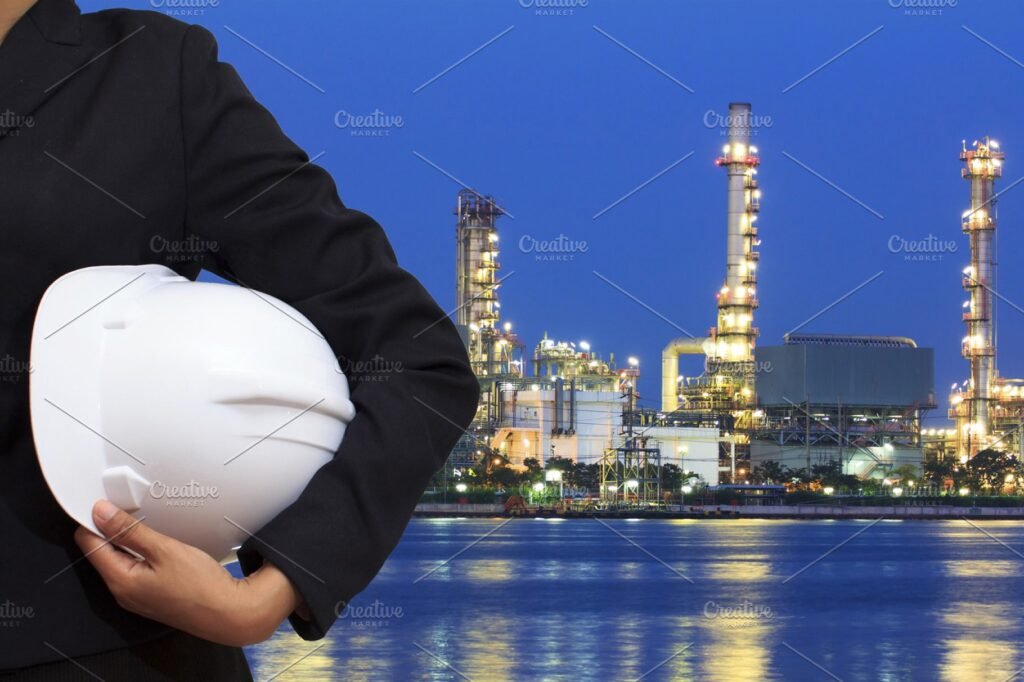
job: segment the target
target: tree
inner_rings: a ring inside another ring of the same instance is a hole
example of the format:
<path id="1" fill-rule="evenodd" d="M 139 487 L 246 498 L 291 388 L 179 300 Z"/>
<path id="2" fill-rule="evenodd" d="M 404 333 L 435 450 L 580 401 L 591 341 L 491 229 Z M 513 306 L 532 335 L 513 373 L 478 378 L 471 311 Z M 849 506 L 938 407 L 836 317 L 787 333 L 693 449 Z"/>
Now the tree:
<path id="1" fill-rule="evenodd" d="M 755 483 L 762 483 L 771 484 L 782 483 L 788 481 L 787 469 L 779 461 L 769 460 L 761 463 L 755 467 L 752 473 L 752 478 Z"/>
<path id="2" fill-rule="evenodd" d="M 986 489 L 998 494 L 1004 486 L 1007 475 L 1015 474 L 1018 468 L 1017 461 L 1006 453 L 991 449 L 987 449 L 979 452 L 965 464 L 967 484 L 974 489 Z"/>
<path id="3" fill-rule="evenodd" d="M 837 460 L 832 460 L 823 464 L 813 465 L 811 470 L 813 478 L 819 482 L 823 487 L 830 487 L 841 490 L 846 490 L 850 491 L 857 490 L 861 485 L 860 479 L 853 475 L 845 474 L 841 463 Z"/>

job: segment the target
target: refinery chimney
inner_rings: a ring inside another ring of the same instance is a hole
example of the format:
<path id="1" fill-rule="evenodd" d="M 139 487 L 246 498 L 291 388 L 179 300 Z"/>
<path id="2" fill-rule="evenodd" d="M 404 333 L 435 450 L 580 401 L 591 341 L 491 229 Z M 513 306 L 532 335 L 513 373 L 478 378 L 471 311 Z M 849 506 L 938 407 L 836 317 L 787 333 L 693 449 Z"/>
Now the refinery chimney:
<path id="1" fill-rule="evenodd" d="M 716 163 L 727 171 L 726 274 L 724 284 L 717 295 L 718 307 L 717 327 L 711 329 L 709 337 L 696 338 L 682 337 L 673 340 L 663 349 L 662 410 L 667 413 L 678 410 L 679 354 L 702 354 L 706 355 L 705 372 L 711 385 L 713 404 L 737 408 L 747 407 L 753 400 L 754 379 L 753 354 L 757 330 L 753 325 L 753 314 L 758 304 L 756 297 L 756 268 L 759 256 L 756 248 L 760 243 L 755 223 L 759 209 L 760 191 L 755 177 L 759 163 L 757 148 L 750 144 L 752 124 L 750 103 L 730 103 L 728 119 L 728 141 Z"/>
<path id="2" fill-rule="evenodd" d="M 718 295 L 718 324 L 714 336 L 714 358 L 740 380 L 739 389 L 752 390 L 753 375 L 746 377 L 746 368 L 738 367 L 739 363 L 752 363 L 754 343 L 758 331 L 753 326 L 753 313 L 758 304 L 756 297 L 756 266 L 759 254 L 756 250 L 758 243 L 756 221 L 759 208 L 760 191 L 755 177 L 759 163 L 757 148 L 750 144 L 751 130 L 751 105 L 746 103 L 731 103 L 729 109 L 729 138 L 717 163 L 726 170 L 728 183 L 726 280 Z"/>
<path id="3" fill-rule="evenodd" d="M 962 355 L 970 362 L 970 376 L 965 387 L 951 396 L 951 414 L 957 422 L 957 454 L 970 457 L 985 447 L 986 436 L 991 432 L 990 403 L 993 399 L 992 390 L 996 380 L 994 312 L 992 288 L 995 275 L 994 239 L 997 221 L 994 181 L 1001 176 L 1004 154 L 998 150 L 998 143 L 985 138 L 968 149 L 965 143 L 959 157 L 964 163 L 961 176 L 970 182 L 971 206 L 962 216 L 962 230 L 968 235 L 970 247 L 970 263 L 963 271 L 963 285 L 970 298 L 964 304 L 963 320 L 967 331 L 962 343 Z"/>

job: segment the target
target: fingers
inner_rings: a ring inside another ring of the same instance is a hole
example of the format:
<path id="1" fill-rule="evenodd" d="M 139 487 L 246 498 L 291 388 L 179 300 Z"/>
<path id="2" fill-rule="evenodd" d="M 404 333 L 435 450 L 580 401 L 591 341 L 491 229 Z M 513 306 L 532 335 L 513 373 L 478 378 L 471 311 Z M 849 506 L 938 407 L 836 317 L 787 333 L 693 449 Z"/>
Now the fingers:
<path id="1" fill-rule="evenodd" d="M 136 519 L 106 500 L 99 500 L 93 508 L 93 519 L 98 529 L 108 538 L 109 542 L 136 552 L 151 563 L 157 563 L 168 538 L 145 525 L 141 519 Z"/>
<path id="2" fill-rule="evenodd" d="M 110 580 L 116 575 L 125 573 L 131 570 L 136 562 L 133 557 L 117 549 L 112 542 L 101 537 L 83 527 L 79 527 L 75 533 L 75 540 L 85 556 L 109 584 Z"/>

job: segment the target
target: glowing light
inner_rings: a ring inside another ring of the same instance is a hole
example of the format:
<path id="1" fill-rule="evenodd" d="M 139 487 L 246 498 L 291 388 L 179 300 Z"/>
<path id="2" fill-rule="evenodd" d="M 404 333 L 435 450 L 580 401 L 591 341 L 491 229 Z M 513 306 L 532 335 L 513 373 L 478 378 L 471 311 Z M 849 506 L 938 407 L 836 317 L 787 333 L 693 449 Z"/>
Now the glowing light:
<path id="1" fill-rule="evenodd" d="M 966 487 L 964 487 L 959 489 L 959 492 L 958 490 L 960 496 L 966 496 L 970 494 L 970 489 Z"/>
<path id="2" fill-rule="evenodd" d="M 468 486 L 464 483 L 458 483 L 455 487 L 456 491 L 461 493 L 466 492 Z"/>
<path id="3" fill-rule="evenodd" d="M 693 491 L 693 487 L 692 486 L 688 484 L 684 484 L 681 489 L 684 494 L 688 494 L 692 492 Z"/>
<path id="4" fill-rule="evenodd" d="M 830 486 L 826 486 L 823 490 L 826 495 L 832 495 L 834 492 L 834 488 Z"/>
<path id="5" fill-rule="evenodd" d="M 902 495 L 903 493 L 903 488 L 897 486 L 892 489 L 892 494 L 894 497 L 898 497 Z"/>

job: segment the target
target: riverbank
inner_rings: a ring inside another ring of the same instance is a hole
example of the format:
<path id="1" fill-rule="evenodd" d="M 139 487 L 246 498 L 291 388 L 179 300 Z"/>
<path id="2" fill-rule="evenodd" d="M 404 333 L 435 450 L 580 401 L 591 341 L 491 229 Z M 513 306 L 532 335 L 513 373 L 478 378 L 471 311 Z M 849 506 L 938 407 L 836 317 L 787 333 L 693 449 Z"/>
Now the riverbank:
<path id="1" fill-rule="evenodd" d="M 429 518 L 487 517 L 560 518 L 590 518 L 711 519 L 744 518 L 773 519 L 874 519 L 881 518 L 930 520 L 966 518 L 980 520 L 1024 520 L 1024 507 L 975 507 L 932 505 L 866 506 L 844 505 L 799 505 L 743 506 L 722 505 L 686 506 L 677 505 L 656 509 L 634 509 L 562 510 L 549 507 L 531 507 L 508 513 L 503 505 L 489 504 L 425 504 L 417 505 L 415 516 Z"/>

